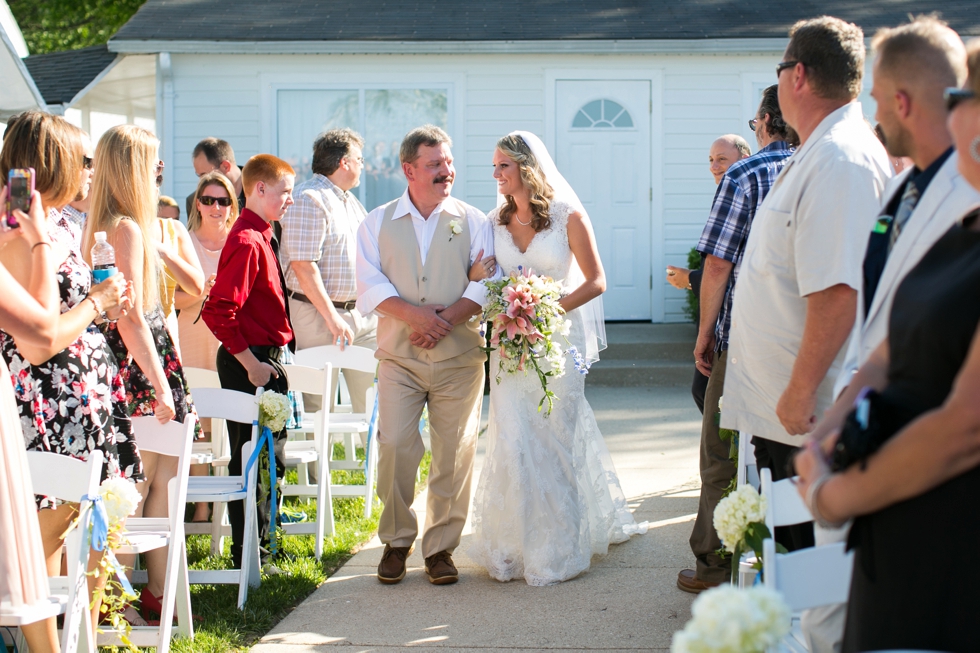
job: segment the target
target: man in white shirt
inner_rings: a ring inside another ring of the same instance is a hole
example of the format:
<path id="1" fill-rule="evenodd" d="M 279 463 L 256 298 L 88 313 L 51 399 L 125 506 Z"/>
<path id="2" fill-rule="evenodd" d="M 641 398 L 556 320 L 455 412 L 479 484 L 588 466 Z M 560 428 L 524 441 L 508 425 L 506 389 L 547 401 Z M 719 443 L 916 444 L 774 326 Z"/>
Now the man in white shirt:
<path id="1" fill-rule="evenodd" d="M 799 134 L 801 145 L 785 166 L 759 210 L 750 233 L 736 289 L 721 426 L 754 435 L 758 466 L 771 469 L 775 481 L 789 476 L 791 458 L 820 415 L 833 402 L 832 389 L 843 359 L 843 347 L 853 326 L 864 251 L 890 168 L 887 154 L 864 119 L 858 97 L 864 68 L 865 46 L 861 28 L 835 18 L 823 17 L 794 24 L 783 60 L 776 68 L 779 84 L 779 103 L 786 121 Z M 777 530 L 776 538 L 790 550 L 814 545 L 811 524 Z"/>
<path id="2" fill-rule="evenodd" d="M 297 185 L 293 192 L 294 202 L 282 220 L 280 257 L 283 268 L 292 324 L 299 349 L 334 344 L 342 348 L 351 344 L 376 350 L 377 317 L 372 315 L 363 315 L 356 309 L 356 233 L 367 213 L 350 190 L 358 186 L 363 168 L 363 138 L 347 128 L 331 130 L 319 135 L 313 145 L 312 178 Z M 374 383 L 374 374 L 344 371 L 354 413 L 363 413 L 365 393 Z M 304 394 L 305 408 L 311 412 L 320 409 L 319 398 Z"/>
<path id="3" fill-rule="evenodd" d="M 492 228 L 484 213 L 450 196 L 455 176 L 449 136 L 439 128 L 428 124 L 409 133 L 401 144 L 400 161 L 409 187 L 399 199 L 373 210 L 359 228 L 357 240 L 357 308 L 365 315 L 378 314 L 377 344 L 380 421 L 378 479 L 378 494 L 384 504 L 377 534 L 386 547 L 378 568 L 378 580 L 390 585 L 401 581 L 419 529 L 413 509 L 416 472 L 425 449 L 417 426 L 424 406 L 428 406 L 432 456 L 422 549 L 429 582 L 438 585 L 455 583 L 459 576 L 452 559 L 467 517 L 483 387 L 485 353 L 477 322 L 469 319 L 479 313 L 485 298 L 485 286 L 468 280 L 469 267 L 481 250 L 488 256 L 493 254 Z"/>

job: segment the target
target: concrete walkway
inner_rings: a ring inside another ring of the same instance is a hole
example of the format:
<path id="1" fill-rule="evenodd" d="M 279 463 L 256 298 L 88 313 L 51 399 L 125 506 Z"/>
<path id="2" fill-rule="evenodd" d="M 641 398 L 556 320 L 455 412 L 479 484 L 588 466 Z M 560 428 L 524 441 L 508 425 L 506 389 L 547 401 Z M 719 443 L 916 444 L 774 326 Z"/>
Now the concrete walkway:
<path id="1" fill-rule="evenodd" d="M 694 563 L 687 542 L 697 508 L 700 416 L 686 387 L 632 388 L 588 387 L 587 392 L 637 521 L 650 520 L 651 531 L 612 548 L 607 556 L 594 559 L 591 571 L 571 581 L 553 587 L 530 587 L 521 581 L 499 584 L 467 558 L 469 525 L 454 558 L 460 570 L 460 582 L 447 586 L 432 586 L 427 580 L 419 552 L 410 557 L 407 578 L 394 587 L 380 584 L 374 577 L 383 547 L 376 537 L 252 648 L 257 653 L 297 653 L 326 650 L 340 646 L 351 651 L 391 652 L 407 648 L 424 651 L 532 651 L 553 650 L 668 651 L 672 634 L 689 620 L 692 596 L 675 588 L 677 571 Z M 425 492 L 414 503 L 421 522 L 424 518 Z M 484 441 L 481 437 L 476 472 L 482 465 Z"/>

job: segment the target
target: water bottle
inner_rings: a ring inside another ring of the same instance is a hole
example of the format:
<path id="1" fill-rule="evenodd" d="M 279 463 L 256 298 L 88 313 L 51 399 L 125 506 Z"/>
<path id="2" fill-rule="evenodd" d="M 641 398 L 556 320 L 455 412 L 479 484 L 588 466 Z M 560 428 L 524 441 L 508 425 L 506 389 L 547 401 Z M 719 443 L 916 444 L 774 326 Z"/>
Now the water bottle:
<path id="1" fill-rule="evenodd" d="M 91 253 L 94 283 L 98 284 L 116 274 L 115 257 L 114 249 L 107 241 L 106 232 L 95 232 L 95 238 L 96 242 L 92 249 Z"/>

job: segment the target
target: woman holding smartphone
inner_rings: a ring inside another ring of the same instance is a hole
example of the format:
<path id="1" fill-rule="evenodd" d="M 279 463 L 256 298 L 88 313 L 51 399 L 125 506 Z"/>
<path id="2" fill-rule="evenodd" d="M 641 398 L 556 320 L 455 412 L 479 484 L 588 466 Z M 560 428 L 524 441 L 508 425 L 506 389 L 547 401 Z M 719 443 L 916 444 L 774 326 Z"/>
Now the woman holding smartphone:
<path id="1" fill-rule="evenodd" d="M 156 247 L 156 178 L 161 167 L 157 157 L 158 140 L 147 131 L 131 124 L 113 127 L 101 137 L 96 149 L 97 166 L 92 179 L 92 203 L 83 237 L 82 250 L 89 262 L 96 232 L 103 232 L 114 249 L 116 266 L 133 284 L 133 307 L 124 317 L 101 326 L 119 364 L 126 387 L 126 401 L 131 416 L 155 415 L 162 424 L 172 420 L 181 422 L 194 411 L 184 379 L 183 371 L 161 309 L 159 292 L 161 273 Z M 137 485 L 143 500 L 137 509 L 137 517 L 168 517 L 168 483 L 177 473 L 177 458 L 147 452 L 142 456 L 146 480 Z M 140 599 L 144 620 L 159 612 L 166 569 L 167 549 L 159 549 L 145 554 L 148 580 Z"/>
<path id="2" fill-rule="evenodd" d="M 139 453 L 132 438 L 129 419 L 119 400 L 125 396 L 118 369 L 102 333 L 87 329 L 97 317 L 120 317 L 130 306 L 123 275 L 92 287 L 90 271 L 75 250 L 51 236 L 64 205 L 87 192 L 82 132 L 59 117 L 40 112 L 26 112 L 9 121 L 0 156 L 0 172 L 5 180 L 13 169 L 33 169 L 35 192 L 29 214 L 15 213 L 22 226 L 0 237 L 6 244 L 0 252 L 0 348 L 12 378 L 17 415 L 4 416 L 17 422 L 23 438 L 22 450 L 51 452 L 86 460 L 94 449 L 105 454 L 103 477 L 120 475 L 135 481 L 143 479 Z M 64 504 L 38 494 L 35 507 L 48 574 L 60 575 L 63 535 L 77 512 L 77 504 Z M 53 620 L 39 633 L 45 643 L 37 650 L 58 650 L 57 636 Z M 16 538 L 2 538 L 1 550 L 9 540 L 28 538 L 30 533 L 14 526 L 5 530 Z M 90 592 L 103 585 L 105 579 L 97 574 L 89 578 Z M 0 572 L 0 597 L 6 599 L 5 578 L 18 578 Z M 0 567 L 19 557 L 0 550 Z M 89 568 L 96 570 L 102 554 L 93 552 Z M 30 487 L 30 478 L 20 478 L 20 488 Z M 44 309 L 44 319 L 38 324 L 40 307 Z M 32 567 L 19 567 L 21 574 Z"/>

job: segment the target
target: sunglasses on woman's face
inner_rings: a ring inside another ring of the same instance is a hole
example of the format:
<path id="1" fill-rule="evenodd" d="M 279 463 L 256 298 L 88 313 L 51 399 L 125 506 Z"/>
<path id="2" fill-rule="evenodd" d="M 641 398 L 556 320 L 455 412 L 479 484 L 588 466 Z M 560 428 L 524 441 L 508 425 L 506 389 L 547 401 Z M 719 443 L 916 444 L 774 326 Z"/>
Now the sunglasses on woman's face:
<path id="1" fill-rule="evenodd" d="M 205 196 L 198 197 L 198 201 L 205 206 L 211 206 L 217 203 L 220 207 L 230 207 L 232 203 L 231 198 L 223 197 Z"/>
<path id="2" fill-rule="evenodd" d="M 962 102 L 978 98 L 975 92 L 969 89 L 954 88 L 946 88 L 944 92 L 944 97 L 946 101 L 948 111 L 952 112 L 955 107 Z"/>

